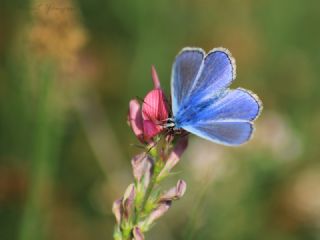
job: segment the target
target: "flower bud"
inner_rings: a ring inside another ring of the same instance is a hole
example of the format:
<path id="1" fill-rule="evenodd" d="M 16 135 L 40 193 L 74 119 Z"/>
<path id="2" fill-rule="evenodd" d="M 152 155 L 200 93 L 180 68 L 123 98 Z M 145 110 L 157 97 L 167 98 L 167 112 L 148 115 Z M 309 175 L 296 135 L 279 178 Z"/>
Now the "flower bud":
<path id="1" fill-rule="evenodd" d="M 156 220 L 162 216 L 167 212 L 171 205 L 171 201 L 164 201 L 166 202 L 161 202 L 151 213 L 147 219 L 145 220 L 144 225 L 149 226 Z"/>
<path id="2" fill-rule="evenodd" d="M 135 227 L 134 226 L 133 231 L 134 240 L 144 240 L 144 236 L 140 228 L 139 227 Z"/>
<path id="3" fill-rule="evenodd" d="M 134 205 L 134 200 L 136 193 L 135 194 L 135 189 L 134 184 L 130 184 L 126 190 L 123 198 L 122 202 L 124 213 L 123 215 L 127 221 L 131 216 L 133 211 Z"/>
<path id="4" fill-rule="evenodd" d="M 122 204 L 122 199 L 123 198 L 119 199 L 115 201 L 114 201 L 112 209 L 112 211 L 115 216 L 117 224 L 119 225 L 121 221 L 122 209 L 121 202 Z"/>
<path id="5" fill-rule="evenodd" d="M 172 188 L 165 193 L 160 197 L 160 201 L 168 201 L 177 200 L 181 198 L 184 194 L 186 190 L 186 182 L 182 180 L 179 180 L 176 185 L 176 186 Z"/>
<path id="6" fill-rule="evenodd" d="M 131 163 L 132 165 L 134 178 L 139 182 L 141 181 L 142 177 L 148 178 L 148 175 L 150 175 L 150 173 L 152 166 L 152 161 L 149 156 L 145 153 L 141 153 L 132 158 Z"/>

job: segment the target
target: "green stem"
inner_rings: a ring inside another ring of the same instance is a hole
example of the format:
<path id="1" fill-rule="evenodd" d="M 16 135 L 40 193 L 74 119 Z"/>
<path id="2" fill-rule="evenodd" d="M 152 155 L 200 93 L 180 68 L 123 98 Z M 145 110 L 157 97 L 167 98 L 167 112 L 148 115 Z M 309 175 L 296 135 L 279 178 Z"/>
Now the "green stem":
<path id="1" fill-rule="evenodd" d="M 155 165 L 152 173 L 152 177 L 145 192 L 141 205 L 137 207 L 136 216 L 135 214 L 134 224 L 137 224 L 139 221 L 139 217 L 141 217 L 145 211 L 146 206 L 149 199 L 157 182 L 157 179 L 161 169 L 160 163 L 161 159 L 158 157 L 158 153 L 156 152 L 155 152 L 152 154 L 155 160 Z"/>
<path id="2" fill-rule="evenodd" d="M 159 175 L 164 166 L 164 159 L 161 158 L 159 153 L 158 152 L 157 148 L 153 148 L 148 150 L 149 153 L 155 161 L 154 163 L 154 167 L 151 174 L 152 176 L 150 181 L 143 195 L 142 200 L 135 203 L 135 208 L 136 210 L 131 223 L 132 223 L 131 228 L 132 228 L 138 224 L 140 220 L 148 214 L 148 202 L 154 191 L 156 185 L 159 184 Z M 125 233 L 131 232 L 132 230 L 133 229 L 128 229 L 131 231 L 125 231 L 124 233 L 123 229 L 115 229 L 114 234 L 114 239 L 117 240 L 131 240 L 131 236 Z M 137 183 L 138 185 L 141 183 Z M 127 227 L 126 230 L 128 230 Z"/>
<path id="3" fill-rule="evenodd" d="M 146 205 L 148 200 L 149 200 L 151 194 L 154 187 L 155 186 L 158 175 L 154 174 L 157 172 L 154 170 L 152 178 L 148 186 L 142 203 L 140 209 L 140 213 L 143 213 L 145 210 Z"/>

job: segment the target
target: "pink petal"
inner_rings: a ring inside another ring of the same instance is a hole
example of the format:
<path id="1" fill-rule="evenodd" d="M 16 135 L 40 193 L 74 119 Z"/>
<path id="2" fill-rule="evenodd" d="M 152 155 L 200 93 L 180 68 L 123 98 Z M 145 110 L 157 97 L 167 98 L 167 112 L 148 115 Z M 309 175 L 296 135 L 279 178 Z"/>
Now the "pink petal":
<path id="1" fill-rule="evenodd" d="M 127 188 L 124 194 L 124 196 L 122 200 L 123 210 L 124 208 L 124 214 L 123 214 L 126 219 L 128 219 L 132 214 L 134 206 L 134 201 L 136 194 L 136 192 L 134 184 L 132 182 Z"/>
<path id="2" fill-rule="evenodd" d="M 113 204 L 112 211 L 115 216 L 117 224 L 119 225 L 121 222 L 122 209 L 121 202 L 122 204 L 122 199 L 120 199 L 116 200 Z"/>
<path id="3" fill-rule="evenodd" d="M 149 120 L 144 120 L 143 124 L 144 128 L 144 136 L 146 141 L 148 141 L 148 140 L 156 135 L 161 132 L 163 128 L 159 125 L 155 124 L 153 121 Z"/>
<path id="4" fill-rule="evenodd" d="M 184 194 L 186 190 L 186 182 L 182 180 L 179 180 L 176 185 L 176 186 L 170 189 L 160 197 L 160 201 L 168 201 L 177 200 L 181 198 Z"/>
<path id="5" fill-rule="evenodd" d="M 146 220 L 147 225 L 149 225 L 153 223 L 156 220 L 165 214 L 169 209 L 171 205 L 171 201 L 166 201 L 168 202 L 161 202 L 153 211 Z"/>
<path id="6" fill-rule="evenodd" d="M 139 140 L 143 142 L 143 133 L 144 129 L 143 126 L 143 122 L 140 104 L 139 103 L 137 100 L 134 99 L 130 101 L 129 106 L 129 110 L 128 117 L 129 123 L 134 133 L 138 138 Z"/>
<path id="7" fill-rule="evenodd" d="M 188 145 L 188 136 L 184 136 L 179 139 L 174 148 L 168 157 L 167 161 L 166 161 L 165 165 L 161 171 L 158 176 L 160 180 L 161 179 L 162 179 L 168 175 L 174 166 L 176 166 L 179 161 L 181 156 L 186 149 Z"/>
<path id="8" fill-rule="evenodd" d="M 182 137 L 178 140 L 178 141 L 176 145 L 173 150 L 172 155 L 175 155 L 179 158 L 180 158 L 182 154 L 183 154 L 186 149 L 188 145 L 188 137 L 187 135 Z M 169 159 L 170 161 L 170 156 Z M 173 157 L 175 156 L 171 156 Z"/>
<path id="9" fill-rule="evenodd" d="M 143 234 L 140 228 L 138 227 L 134 227 L 133 232 L 134 240 L 143 240 L 145 239 Z"/>
<path id="10" fill-rule="evenodd" d="M 144 153 L 141 153 L 132 158 L 131 163 L 133 171 L 133 174 L 135 178 L 138 182 L 142 181 L 140 180 L 147 181 L 148 184 L 150 179 L 151 170 L 153 163 L 151 157 L 147 154 L 143 152 Z"/>
<path id="11" fill-rule="evenodd" d="M 188 145 L 188 136 L 184 136 L 179 139 L 174 148 L 170 154 L 163 169 L 164 170 L 171 171 L 171 170 L 179 161 L 181 156 L 186 149 Z"/>
<path id="12" fill-rule="evenodd" d="M 155 124 L 160 125 L 162 122 L 168 118 L 168 112 L 167 101 L 165 95 L 161 89 L 156 89 L 149 92 L 144 99 L 144 102 L 142 106 L 142 116 L 144 120 L 150 120 L 154 122 Z"/>
<path id="13" fill-rule="evenodd" d="M 152 73 L 152 77 L 154 85 L 154 89 L 159 89 L 160 87 L 160 82 L 155 68 L 152 64 L 152 71 L 151 69 Z"/>

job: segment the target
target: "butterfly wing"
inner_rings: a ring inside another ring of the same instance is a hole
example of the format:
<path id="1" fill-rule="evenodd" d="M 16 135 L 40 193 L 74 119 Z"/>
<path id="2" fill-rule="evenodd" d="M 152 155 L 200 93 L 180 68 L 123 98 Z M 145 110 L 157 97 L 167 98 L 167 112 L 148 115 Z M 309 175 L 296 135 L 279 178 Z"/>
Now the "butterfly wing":
<path id="1" fill-rule="evenodd" d="M 255 120 L 259 114 L 261 110 L 261 102 L 255 94 L 248 90 L 241 88 L 236 89 L 232 90 L 229 89 L 224 92 L 223 96 L 214 101 L 208 100 L 204 108 L 198 111 L 199 112 L 196 117 L 198 122 L 217 121 L 222 121 L 220 120 L 228 121 L 232 120 L 251 121 Z"/>
<path id="2" fill-rule="evenodd" d="M 205 57 L 203 61 L 197 76 L 194 80 L 192 85 L 189 91 L 189 98 L 202 100 L 205 99 L 210 98 L 214 95 L 217 95 L 226 89 L 232 82 L 235 78 L 236 74 L 236 67 L 235 62 L 229 51 L 225 49 L 220 48 L 216 48 L 209 52 Z M 185 102 L 189 100 L 188 98 L 185 98 Z"/>
<path id="3" fill-rule="evenodd" d="M 172 96 L 172 106 L 174 116 L 179 115 L 179 111 L 189 104 L 196 101 L 202 101 L 206 98 L 212 98 L 213 95 L 217 95 L 229 86 L 235 77 L 236 72 L 234 60 L 228 50 L 220 48 L 213 49 L 205 56 L 204 50 L 197 48 L 184 48 L 178 55 L 173 65 L 171 82 Z"/>
<path id="4" fill-rule="evenodd" d="M 262 106 L 258 98 L 252 93 L 243 89 L 229 90 L 228 87 L 235 78 L 236 74 L 236 69 L 234 60 L 228 50 L 219 48 L 211 51 L 204 57 L 204 53 L 202 49 L 185 48 L 178 55 L 173 66 L 173 71 L 171 80 L 173 111 L 176 127 L 184 129 L 208 140 L 226 145 L 239 145 L 249 140 L 253 131 L 253 126 L 252 122 L 258 115 L 261 110 Z"/>
<path id="5" fill-rule="evenodd" d="M 189 111 L 185 112 L 184 122 L 182 122 L 181 127 L 186 130 L 208 140 L 221 144 L 235 146 L 244 143 L 250 139 L 253 131 L 253 126 L 252 121 L 257 118 L 262 108 L 261 102 L 256 95 L 247 90 L 240 88 L 233 90 L 228 90 L 224 96 L 215 101 L 210 102 L 206 105 L 197 111 L 193 112 Z M 195 105 L 194 108 L 199 108 L 199 105 Z M 191 119 L 188 122 L 187 119 Z"/>
<path id="6" fill-rule="evenodd" d="M 172 107 L 174 115 L 176 114 L 182 101 L 187 97 L 190 93 L 191 88 L 203 62 L 204 56 L 205 58 L 205 53 L 202 49 L 198 48 L 184 48 L 177 56 L 173 65 L 172 70 L 171 85 Z"/>
<path id="7" fill-rule="evenodd" d="M 253 127 L 251 122 L 217 122 L 210 124 L 200 123 L 195 126 L 188 126 L 184 129 L 198 136 L 213 142 L 229 146 L 235 146 L 240 145 L 250 140 L 253 131 Z"/>

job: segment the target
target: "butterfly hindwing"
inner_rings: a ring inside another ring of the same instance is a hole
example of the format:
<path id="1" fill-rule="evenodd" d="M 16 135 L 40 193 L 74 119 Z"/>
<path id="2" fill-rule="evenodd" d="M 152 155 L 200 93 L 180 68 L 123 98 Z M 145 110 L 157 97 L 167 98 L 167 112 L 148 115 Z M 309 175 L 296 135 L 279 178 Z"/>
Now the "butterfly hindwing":
<path id="1" fill-rule="evenodd" d="M 253 131 L 253 127 L 251 122 L 227 122 L 229 121 L 223 122 L 215 122 L 211 124 L 200 123 L 196 125 L 192 126 L 186 126 L 184 129 L 198 136 L 213 142 L 226 145 L 233 146 L 239 145 L 244 143 L 248 141 L 251 136 Z"/>
<path id="2" fill-rule="evenodd" d="M 259 114 L 262 108 L 258 97 L 249 91 L 241 88 L 233 90 L 226 90 L 224 94 L 219 98 L 215 100 L 207 100 L 205 104 L 199 103 L 200 105 L 195 104 L 186 110 L 181 118 L 177 120 L 182 128 L 199 136 L 215 142 L 222 143 L 226 145 L 239 145 L 249 140 L 252 133 L 252 122 Z"/>
<path id="3" fill-rule="evenodd" d="M 203 122 L 208 121 L 214 121 L 229 120 L 227 121 L 241 120 L 252 121 L 257 118 L 261 110 L 261 102 L 257 96 L 251 92 L 241 88 L 231 90 L 226 90 L 222 97 L 216 99 L 211 101 L 204 109 L 202 109 L 198 116 L 199 121 Z"/>

